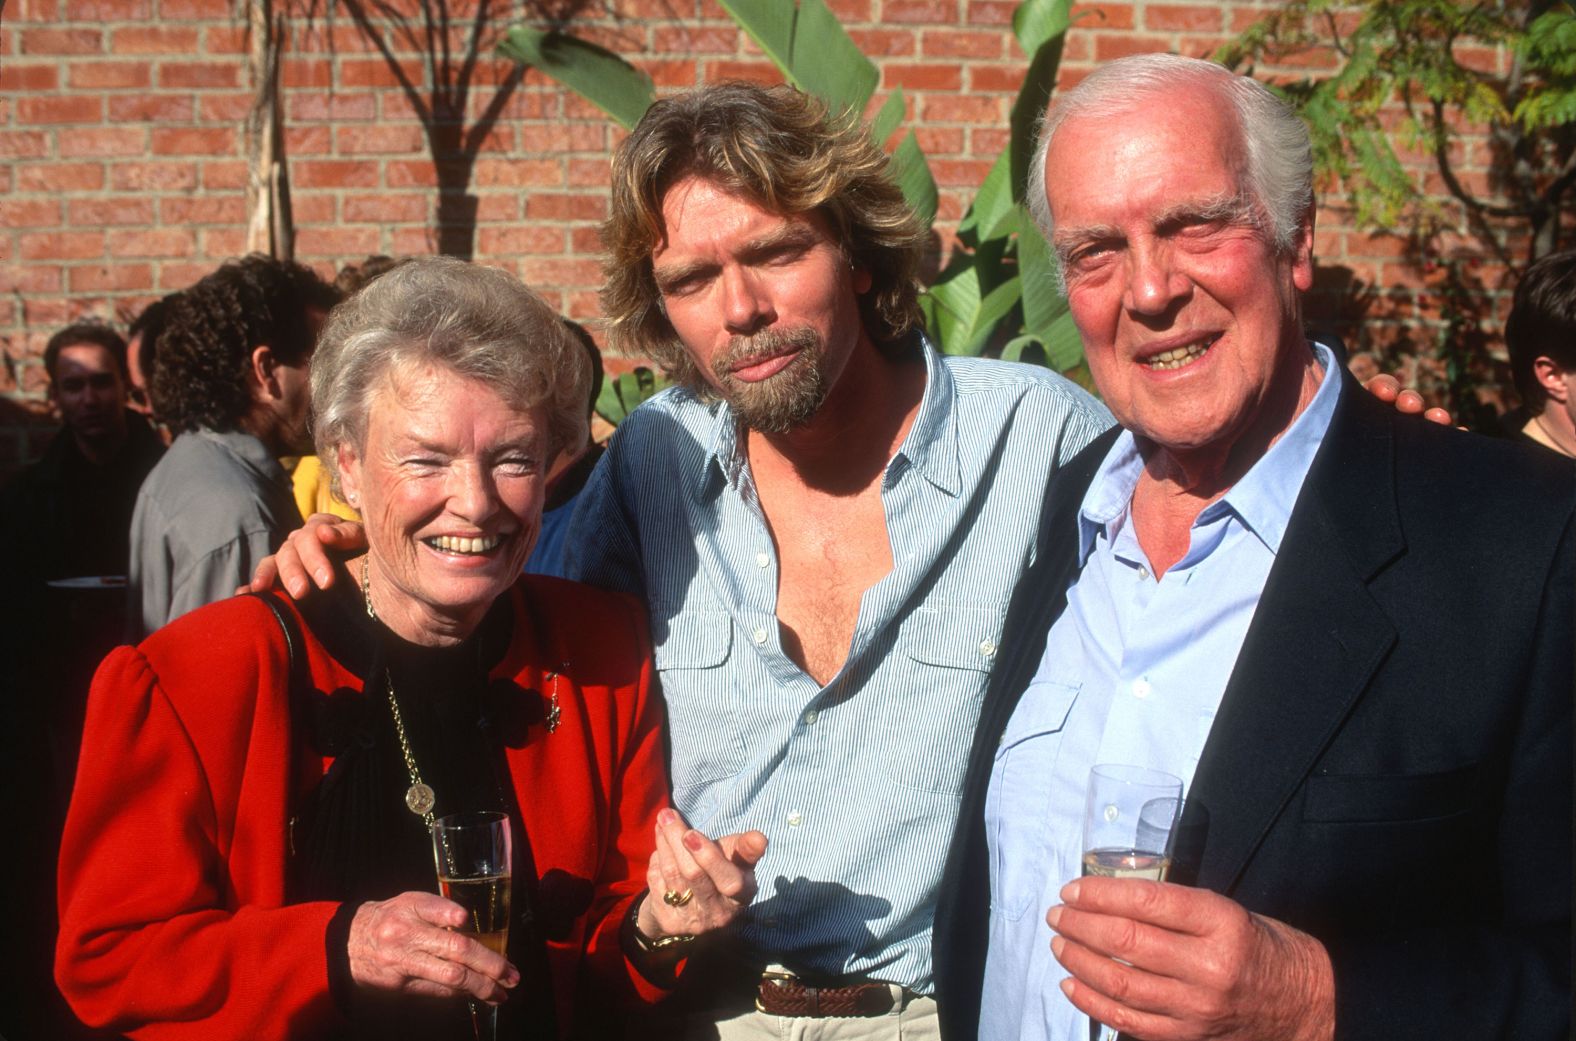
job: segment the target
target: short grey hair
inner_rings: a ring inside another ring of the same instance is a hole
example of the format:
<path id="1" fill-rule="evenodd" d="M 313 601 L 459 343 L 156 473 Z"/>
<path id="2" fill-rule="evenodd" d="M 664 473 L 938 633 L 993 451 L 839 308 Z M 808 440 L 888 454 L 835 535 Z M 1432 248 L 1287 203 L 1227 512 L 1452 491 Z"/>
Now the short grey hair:
<path id="1" fill-rule="evenodd" d="M 562 319 L 527 287 L 508 273 L 447 257 L 416 258 L 380 276 L 332 311 L 311 363 L 312 430 L 318 454 L 340 494 L 337 448 L 347 443 L 363 455 L 370 408 L 386 377 L 435 365 L 485 384 L 510 406 L 524 411 L 545 405 L 548 415 L 548 463 L 562 451 L 580 448 L 588 437 L 586 403 L 591 378 L 589 358 L 581 345 L 573 339 Z"/>
<path id="2" fill-rule="evenodd" d="M 1297 114 L 1263 85 L 1212 62 L 1168 54 L 1144 54 L 1117 59 L 1100 67 L 1069 91 L 1053 100 L 1039 125 L 1027 187 L 1029 212 L 1049 242 L 1054 230 L 1046 189 L 1046 157 L 1057 129 L 1071 117 L 1112 116 L 1142 100 L 1183 86 L 1206 85 L 1232 107 L 1245 149 L 1244 188 L 1260 209 L 1270 243 L 1280 254 L 1290 250 L 1313 205 L 1313 173 L 1310 131 Z"/>

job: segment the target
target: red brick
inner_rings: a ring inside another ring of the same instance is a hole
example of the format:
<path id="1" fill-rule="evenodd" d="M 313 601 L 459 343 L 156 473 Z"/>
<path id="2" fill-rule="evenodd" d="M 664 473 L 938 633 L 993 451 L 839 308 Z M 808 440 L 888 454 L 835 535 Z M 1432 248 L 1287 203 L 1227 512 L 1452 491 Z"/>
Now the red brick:
<path id="1" fill-rule="evenodd" d="M 490 127 L 475 146 L 475 151 L 484 154 L 506 155 L 515 153 L 518 149 L 515 128 L 512 124 L 497 123 Z M 589 129 L 585 124 L 570 124 L 571 127 L 580 127 L 586 129 L 602 130 L 601 124 Z M 475 129 L 473 123 L 471 129 Z"/>
<path id="2" fill-rule="evenodd" d="M 1005 66 L 1001 65 L 970 65 L 969 70 L 969 85 L 971 90 L 1007 93 L 1015 96 L 1024 83 L 1025 69 L 1018 65 Z"/>
<path id="3" fill-rule="evenodd" d="M 17 166 L 17 178 L 16 191 L 47 191 L 56 192 L 101 190 L 104 184 L 104 167 L 97 163 L 30 163 Z"/>
<path id="4" fill-rule="evenodd" d="M 828 6 L 842 24 L 847 25 L 851 23 L 871 21 L 872 9 L 871 0 L 828 0 Z"/>
<path id="5" fill-rule="evenodd" d="M 202 164 L 201 171 L 202 187 L 209 190 L 244 189 L 248 179 L 248 170 L 244 161 L 229 161 L 211 160 Z"/>
<path id="6" fill-rule="evenodd" d="M 728 27 L 707 28 L 688 26 L 656 27 L 652 33 L 651 52 L 661 54 L 677 53 L 691 55 L 733 55 L 738 48 L 742 35 L 736 28 Z"/>
<path id="7" fill-rule="evenodd" d="M 1073 24 L 1080 30 L 1084 31 L 1106 29 L 1132 29 L 1135 24 L 1132 4 L 1116 3 L 1088 3 L 1076 5 L 1072 11 Z"/>
<path id="8" fill-rule="evenodd" d="M 963 129 L 955 127 L 938 127 L 921 125 L 913 128 L 917 141 L 926 155 L 932 157 L 940 155 L 958 155 L 964 151 L 965 135 Z"/>
<path id="9" fill-rule="evenodd" d="M 114 22 L 147 20 L 152 14 L 151 0 L 63 0 L 64 20 L 74 22 Z"/>
<path id="10" fill-rule="evenodd" d="M 592 160 L 571 158 L 569 164 L 568 185 L 572 187 L 607 187 L 610 183 L 610 171 L 607 159 Z"/>
<path id="11" fill-rule="evenodd" d="M 975 123 L 980 124 L 997 124 L 1005 120 L 1006 110 L 1004 99 L 993 97 L 930 95 L 921 100 L 921 119 L 926 121 Z"/>
<path id="12" fill-rule="evenodd" d="M 242 63 L 234 62 L 163 62 L 159 70 L 158 83 L 163 88 L 234 88 L 241 85 Z"/>
<path id="13" fill-rule="evenodd" d="M 368 162 L 341 160 L 312 160 L 291 163 L 291 173 L 294 185 L 303 188 L 373 187 L 377 185 L 377 167 Z"/>
<path id="14" fill-rule="evenodd" d="M 883 21 L 890 22 L 924 24 L 956 24 L 958 20 L 958 3 L 954 0 L 887 0 L 883 7 Z"/>
<path id="15" fill-rule="evenodd" d="M 113 37 L 112 53 L 119 55 L 132 54 L 188 56 L 198 52 L 198 34 L 195 28 L 172 26 L 154 26 L 142 25 L 115 30 Z"/>
<path id="16" fill-rule="evenodd" d="M 663 60 L 641 59 L 634 63 L 650 76 L 656 88 L 686 89 L 695 85 L 698 81 L 697 63 L 693 60 Z"/>
<path id="17" fill-rule="evenodd" d="M 482 159 L 477 162 L 473 170 L 472 182 L 477 188 L 494 187 L 559 187 L 564 185 L 564 171 L 562 161 L 554 159 L 514 159 L 510 160 Z"/>
<path id="18" fill-rule="evenodd" d="M 939 186 L 949 187 L 976 188 L 990 171 L 993 162 L 986 160 L 958 160 L 932 159 L 929 164 L 933 176 Z"/>
<path id="19" fill-rule="evenodd" d="M 23 199 L 9 198 L 0 200 L 0 226 L 8 229 L 56 227 L 61 223 L 61 203 L 55 199 Z"/>
<path id="20" fill-rule="evenodd" d="M 916 37 L 913 32 L 904 30 L 876 29 L 850 29 L 849 34 L 861 51 L 873 60 L 886 57 L 912 56 L 916 49 Z"/>
<path id="21" fill-rule="evenodd" d="M 398 88 L 401 81 L 383 58 L 346 59 L 340 63 L 338 86 L 350 88 L 355 87 Z"/>
<path id="22" fill-rule="evenodd" d="M 292 197 L 293 216 L 297 225 L 331 223 L 336 219 L 336 199 L 332 195 L 294 191 Z"/>
<path id="23" fill-rule="evenodd" d="M 1097 60 L 1102 63 L 1130 55 L 1152 53 L 1164 53 L 1171 50 L 1170 41 L 1163 37 L 1132 34 L 1112 34 L 1098 36 L 1095 42 L 1095 51 Z"/>
<path id="24" fill-rule="evenodd" d="M 108 242 L 111 255 L 117 258 L 132 257 L 186 257 L 193 256 L 196 244 L 195 235 L 190 229 L 172 228 L 110 231 Z"/>
<path id="25" fill-rule="evenodd" d="M 103 33 L 96 29 L 55 29 L 25 29 L 21 34 L 21 53 L 32 55 L 75 55 L 100 53 L 103 47 Z"/>
<path id="26" fill-rule="evenodd" d="M 189 162 L 139 162 L 115 164 L 111 167 L 112 188 L 117 191 L 182 191 L 196 189 L 198 181 L 196 164 Z"/>
<path id="27" fill-rule="evenodd" d="M 0 89 L 8 91 L 52 91 L 58 88 L 58 70 L 55 65 L 31 64 L 18 65 L 14 62 L 8 62 L 0 70 Z"/>
<path id="28" fill-rule="evenodd" d="M 285 88 L 322 88 L 331 86 L 333 82 L 333 71 L 331 63 L 322 59 L 285 58 L 281 63 L 281 85 Z"/>
<path id="29" fill-rule="evenodd" d="M 144 61 L 95 61 L 73 63 L 68 70 L 68 78 L 71 89 L 78 90 L 145 88 L 151 84 L 151 67 Z"/>
<path id="30" fill-rule="evenodd" d="M 69 94 L 25 97 L 16 100 L 18 122 L 26 125 L 51 125 L 102 122 L 104 110 L 100 97 Z"/>
<path id="31" fill-rule="evenodd" d="M 248 253 L 246 231 L 241 227 L 204 227 L 201 232 L 201 255 L 212 257 L 226 257 L 239 256 Z"/>
<path id="32" fill-rule="evenodd" d="M 927 31 L 922 35 L 921 53 L 929 59 L 950 57 L 954 58 L 995 59 L 1002 57 L 1009 37 L 998 31 L 964 31 L 948 29 Z"/>
<path id="33" fill-rule="evenodd" d="M 526 216 L 532 220 L 587 220 L 600 221 L 606 218 L 607 201 L 604 196 L 539 193 L 529 197 L 526 202 Z"/>
<path id="34" fill-rule="evenodd" d="M 381 228 L 365 226 L 351 227 L 328 226 L 299 228 L 297 235 L 297 251 L 301 254 L 342 257 L 362 257 L 381 250 L 380 243 Z"/>
<path id="35" fill-rule="evenodd" d="M 771 64 L 765 61 L 713 61 L 705 62 L 704 80 L 711 83 L 727 80 L 739 80 L 767 85 L 775 85 L 783 82 L 782 74 Z"/>
<path id="36" fill-rule="evenodd" d="M 209 56 L 246 54 L 249 49 L 245 27 L 237 25 L 208 26 L 203 33 L 202 52 Z"/>
<path id="37" fill-rule="evenodd" d="M 596 257 L 600 262 L 604 249 L 601 239 L 599 229 L 595 227 L 578 226 L 570 229 L 570 252 L 586 256 Z"/>
<path id="38" fill-rule="evenodd" d="M 105 199 L 75 199 L 70 202 L 68 210 L 70 224 L 78 227 L 129 225 L 149 225 L 154 223 L 154 208 L 152 199 L 144 197 L 114 197 Z"/>
<path id="39" fill-rule="evenodd" d="M 224 19 L 234 17 L 235 13 L 231 0 L 158 0 L 160 18 L 167 21 L 207 21 Z"/>
<path id="40" fill-rule="evenodd" d="M 153 277 L 151 265 L 144 263 L 125 263 L 118 260 L 110 264 L 100 265 L 72 266 L 67 273 L 71 292 L 75 294 L 102 292 L 145 292 L 153 289 Z"/>
<path id="41" fill-rule="evenodd" d="M 517 224 L 522 219 L 522 201 L 520 195 L 514 192 L 489 192 L 478 195 L 476 216 L 477 222 Z"/>
<path id="42" fill-rule="evenodd" d="M 105 254 L 106 235 L 102 231 L 53 231 L 45 233 L 28 233 L 20 236 L 20 249 L 22 260 L 77 260 L 102 258 Z"/>
<path id="43" fill-rule="evenodd" d="M 65 128 L 57 132 L 57 143 L 58 155 L 63 158 L 91 156 L 138 156 L 144 153 L 146 135 L 142 127 L 98 127 L 94 128 Z"/>
<path id="44" fill-rule="evenodd" d="M 218 262 L 227 258 L 214 258 L 214 261 L 167 261 L 158 265 L 157 280 L 157 290 L 162 294 L 187 288 L 212 271 Z"/>
<path id="45" fill-rule="evenodd" d="M 437 172 L 433 161 L 425 159 L 414 160 L 389 160 L 382 163 L 385 186 L 392 188 L 406 188 L 413 187 L 432 188 L 437 186 L 438 182 Z M 366 165 L 371 169 L 373 164 L 369 161 Z"/>
<path id="46" fill-rule="evenodd" d="M 408 227 L 391 229 L 389 251 L 395 256 L 414 255 L 426 255 L 435 252 L 436 243 L 431 229 Z"/>
<path id="47" fill-rule="evenodd" d="M 429 193 L 392 193 L 376 196 L 349 196 L 342 201 L 341 218 L 344 222 L 388 224 L 419 222 L 427 218 L 429 211 Z"/>
<path id="48" fill-rule="evenodd" d="M 510 256 L 534 254 L 563 254 L 565 244 L 565 236 L 562 228 L 542 225 L 522 225 L 511 227 L 485 227 L 478 231 L 478 249 L 487 255 Z"/>
<path id="49" fill-rule="evenodd" d="M 336 92 L 331 94 L 321 93 L 300 94 L 286 98 L 287 121 L 370 121 L 377 117 L 376 96 L 370 93 L 345 94 Z"/>
<path id="50" fill-rule="evenodd" d="M 187 197 L 175 196 L 163 198 L 159 202 L 159 223 L 172 225 L 217 224 L 242 224 L 248 219 L 244 197 L 239 195 L 204 195 Z M 293 210 L 297 200 L 292 198 Z"/>
<path id="51" fill-rule="evenodd" d="M 191 121 L 193 114 L 192 98 L 188 95 L 148 93 L 111 95 L 108 100 L 109 118 L 112 123 L 182 123 Z"/>
<path id="52" fill-rule="evenodd" d="M 1153 31 L 1195 32 L 1218 33 L 1222 31 L 1224 18 L 1220 8 L 1193 6 L 1147 4 L 1143 11 L 1144 28 Z"/>
<path id="53" fill-rule="evenodd" d="M 206 122 L 244 122 L 248 116 L 252 105 L 252 96 L 244 93 L 218 94 L 205 92 L 197 97 L 198 105 L 199 119 Z"/>
<path id="54" fill-rule="evenodd" d="M 156 155 L 190 155 L 201 156 L 234 154 L 240 143 L 240 130 L 234 127 L 216 128 L 163 128 L 155 127 L 152 131 L 152 152 Z"/>
<path id="55" fill-rule="evenodd" d="M 316 156 L 327 156 L 333 151 L 332 140 L 332 128 L 324 123 L 315 126 L 303 127 L 285 127 L 285 137 L 288 154 L 295 157 Z"/>
<path id="56" fill-rule="evenodd" d="M 335 138 L 341 154 L 387 153 L 396 154 L 417 152 L 423 148 L 424 141 L 420 125 L 377 125 L 373 126 L 341 127 L 336 129 Z"/>
<path id="57" fill-rule="evenodd" d="M 900 87 L 907 91 L 921 90 L 954 91 L 961 89 L 962 79 L 961 65 L 955 64 L 904 64 L 890 63 L 883 67 L 883 87 L 888 90 Z"/>
<path id="58" fill-rule="evenodd" d="M 601 265 L 596 260 L 555 258 L 527 258 L 522 260 L 520 267 L 522 280 L 534 287 L 544 286 L 573 287 L 598 284 L 602 278 Z"/>
<path id="59" fill-rule="evenodd" d="M 1014 12 L 1018 4 L 1009 0 L 997 0 L 993 3 L 988 0 L 975 0 L 968 7 L 965 13 L 967 23 L 973 25 L 990 25 L 1010 29 Z"/>

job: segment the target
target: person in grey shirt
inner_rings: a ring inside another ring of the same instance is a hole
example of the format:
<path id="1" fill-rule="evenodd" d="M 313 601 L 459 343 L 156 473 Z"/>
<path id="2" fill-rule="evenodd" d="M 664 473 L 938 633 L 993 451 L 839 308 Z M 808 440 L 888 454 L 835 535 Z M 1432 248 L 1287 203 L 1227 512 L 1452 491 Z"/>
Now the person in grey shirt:
<path id="1" fill-rule="evenodd" d="M 255 255 L 226 264 L 182 293 L 173 304 L 156 359 L 151 388 L 156 415 L 178 435 L 163 459 L 150 473 L 138 496 L 130 533 L 128 636 L 136 640 L 192 609 L 230 595 L 301 520 L 279 457 L 309 452 L 307 367 L 319 327 L 338 299 L 337 291 L 304 266 Z"/>

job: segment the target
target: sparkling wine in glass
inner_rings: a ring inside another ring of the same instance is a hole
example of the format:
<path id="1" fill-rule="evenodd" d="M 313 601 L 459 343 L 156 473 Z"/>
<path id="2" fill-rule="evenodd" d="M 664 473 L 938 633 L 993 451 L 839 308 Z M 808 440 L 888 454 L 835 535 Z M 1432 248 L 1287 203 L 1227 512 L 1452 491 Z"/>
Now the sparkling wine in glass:
<path id="1" fill-rule="evenodd" d="M 507 815 L 500 812 L 479 812 L 448 815 L 433 822 L 432 837 L 440 894 L 463 907 L 469 920 L 459 931 L 472 937 L 500 955 L 506 955 L 510 910 L 512 859 L 511 837 Z M 473 1000 L 469 1003 L 476 1041 L 494 1041 L 497 1035 L 497 1007 Z"/>
<path id="2" fill-rule="evenodd" d="M 1182 785 L 1180 778 L 1157 770 L 1122 764 L 1094 765 L 1089 774 L 1083 830 L 1082 875 L 1164 881 L 1170 866 L 1177 821 L 1180 817 Z M 1091 1019 L 1090 1041 L 1116 1041 L 1117 1032 Z"/>

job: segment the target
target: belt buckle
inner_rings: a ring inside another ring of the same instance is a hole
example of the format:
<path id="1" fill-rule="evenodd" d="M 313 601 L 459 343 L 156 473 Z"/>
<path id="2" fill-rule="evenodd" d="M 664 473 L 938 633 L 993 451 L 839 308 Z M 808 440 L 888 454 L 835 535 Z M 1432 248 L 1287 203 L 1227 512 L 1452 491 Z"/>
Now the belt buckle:
<path id="1" fill-rule="evenodd" d="M 755 1007 L 758 1012 L 770 1014 L 763 1004 L 759 995 L 761 982 L 767 982 L 774 986 L 781 987 L 798 980 L 797 975 L 784 969 L 774 967 L 763 970 L 760 974 L 756 989 L 756 995 L 754 1001 Z"/>

